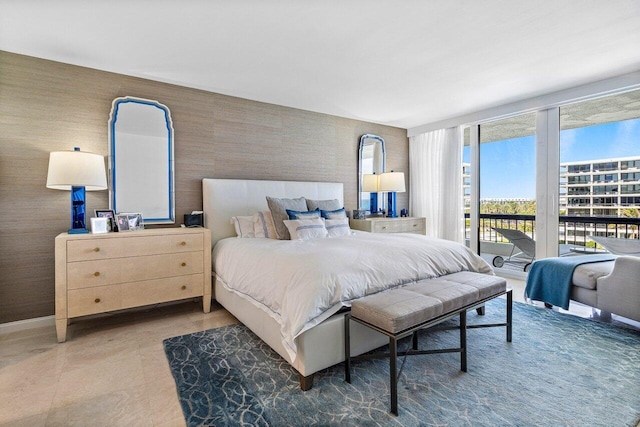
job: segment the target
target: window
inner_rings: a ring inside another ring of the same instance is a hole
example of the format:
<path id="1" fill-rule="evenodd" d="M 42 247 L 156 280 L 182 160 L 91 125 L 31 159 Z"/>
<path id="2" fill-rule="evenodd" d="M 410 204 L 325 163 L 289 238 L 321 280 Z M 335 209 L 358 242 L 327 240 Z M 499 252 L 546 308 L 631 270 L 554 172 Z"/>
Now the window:
<path id="1" fill-rule="evenodd" d="M 635 196 L 637 197 L 621 197 L 621 201 L 620 204 L 624 206 L 640 206 L 640 196 Z"/>
<path id="2" fill-rule="evenodd" d="M 640 184 L 635 184 L 631 185 L 622 185 L 621 188 L 621 193 L 624 194 L 629 194 L 640 193 Z"/>
<path id="3" fill-rule="evenodd" d="M 613 206 L 617 204 L 618 204 L 618 197 L 594 197 L 593 200 L 593 205 L 604 206 Z"/>
<path id="4" fill-rule="evenodd" d="M 616 170 L 618 167 L 618 162 L 605 162 L 603 163 L 594 163 L 593 167 L 593 171 L 595 172 L 608 171 Z"/>
<path id="5" fill-rule="evenodd" d="M 617 194 L 618 192 L 618 186 L 616 185 L 606 185 L 602 186 L 594 186 L 593 189 L 593 194 Z"/>
<path id="6" fill-rule="evenodd" d="M 605 174 L 593 175 L 593 182 L 595 183 L 616 182 L 618 181 L 618 175 L 617 173 L 615 174 Z"/>
<path id="7" fill-rule="evenodd" d="M 569 176 L 568 179 L 568 184 L 579 184 L 590 183 L 591 181 L 590 177 L 587 175 L 583 175 L 581 176 Z"/>
<path id="8" fill-rule="evenodd" d="M 640 160 L 634 160 L 632 161 L 622 161 L 620 167 L 621 170 L 636 169 L 640 169 Z"/>
<path id="9" fill-rule="evenodd" d="M 568 190 L 568 194 L 571 195 L 586 195 L 590 194 L 590 187 L 587 187 L 581 186 L 579 187 L 569 187 Z"/>
<path id="10" fill-rule="evenodd" d="M 624 182 L 640 181 L 640 172 L 635 172 L 637 173 L 622 173 L 621 176 L 621 180 Z"/>
<path id="11" fill-rule="evenodd" d="M 569 165 L 567 169 L 568 173 L 581 173 L 590 172 L 591 170 L 591 165 L 589 164 L 584 164 L 582 165 Z"/>

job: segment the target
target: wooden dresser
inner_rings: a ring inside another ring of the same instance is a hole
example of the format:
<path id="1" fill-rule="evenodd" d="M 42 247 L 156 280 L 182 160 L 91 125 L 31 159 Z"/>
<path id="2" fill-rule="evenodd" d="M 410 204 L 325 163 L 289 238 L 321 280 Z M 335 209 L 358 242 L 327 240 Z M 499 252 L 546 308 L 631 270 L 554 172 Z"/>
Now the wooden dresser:
<path id="1" fill-rule="evenodd" d="M 403 233 L 426 234 L 426 218 L 406 217 L 391 218 L 383 217 L 375 217 L 377 218 L 359 219 L 350 219 L 350 229 L 365 231 L 375 233 Z"/>
<path id="2" fill-rule="evenodd" d="M 203 311 L 209 313 L 211 304 L 211 232 L 205 228 L 161 228 L 118 233 L 96 234 L 59 234 L 55 240 L 55 313 L 58 342 L 65 342 L 68 320 L 77 317 L 176 300 L 203 296 Z"/>

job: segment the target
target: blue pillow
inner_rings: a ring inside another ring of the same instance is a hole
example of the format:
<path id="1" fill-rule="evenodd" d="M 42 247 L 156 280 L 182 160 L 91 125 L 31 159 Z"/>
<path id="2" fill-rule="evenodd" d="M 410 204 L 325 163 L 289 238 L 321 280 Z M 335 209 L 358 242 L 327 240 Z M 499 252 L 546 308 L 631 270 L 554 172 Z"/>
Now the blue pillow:
<path id="1" fill-rule="evenodd" d="M 347 218 L 347 216 L 345 208 L 343 206 L 343 208 L 335 210 L 328 211 L 326 210 L 321 210 L 321 214 L 322 218 L 329 219 L 336 219 Z"/>
<path id="2" fill-rule="evenodd" d="M 294 210 L 286 209 L 286 212 L 289 217 L 289 220 L 305 219 L 320 218 L 321 214 L 320 208 L 312 211 L 298 211 Z"/>

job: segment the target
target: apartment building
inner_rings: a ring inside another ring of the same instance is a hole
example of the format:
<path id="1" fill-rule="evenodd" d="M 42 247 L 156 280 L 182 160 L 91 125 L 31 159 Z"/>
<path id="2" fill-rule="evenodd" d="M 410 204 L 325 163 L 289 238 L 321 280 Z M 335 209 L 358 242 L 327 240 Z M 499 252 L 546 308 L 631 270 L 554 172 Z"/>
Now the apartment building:
<path id="1" fill-rule="evenodd" d="M 566 216 L 620 217 L 625 216 L 625 211 L 640 209 L 640 156 L 609 159 L 600 159 L 589 161 L 562 163 L 560 173 L 560 209 Z"/>

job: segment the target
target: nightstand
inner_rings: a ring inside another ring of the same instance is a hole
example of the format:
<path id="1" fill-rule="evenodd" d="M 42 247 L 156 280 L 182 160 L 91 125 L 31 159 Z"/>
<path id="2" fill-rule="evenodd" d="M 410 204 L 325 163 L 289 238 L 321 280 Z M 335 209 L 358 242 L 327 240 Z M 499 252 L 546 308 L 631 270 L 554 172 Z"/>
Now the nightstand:
<path id="1" fill-rule="evenodd" d="M 59 234 L 55 240 L 55 316 L 58 341 L 65 342 L 68 320 L 77 317 L 189 298 L 203 297 L 203 312 L 209 312 L 211 304 L 211 239 L 210 230 L 205 228 L 161 228 L 127 232 L 100 234 Z"/>
<path id="2" fill-rule="evenodd" d="M 426 234 L 426 218 L 408 217 L 389 218 L 385 217 L 375 217 L 377 218 L 359 219 L 350 219 L 350 229 L 365 231 L 375 233 L 403 233 Z"/>

